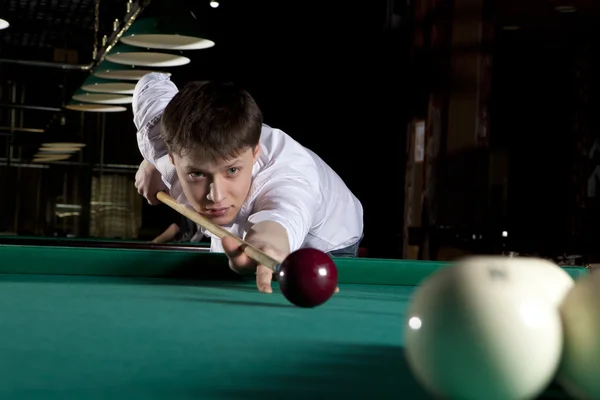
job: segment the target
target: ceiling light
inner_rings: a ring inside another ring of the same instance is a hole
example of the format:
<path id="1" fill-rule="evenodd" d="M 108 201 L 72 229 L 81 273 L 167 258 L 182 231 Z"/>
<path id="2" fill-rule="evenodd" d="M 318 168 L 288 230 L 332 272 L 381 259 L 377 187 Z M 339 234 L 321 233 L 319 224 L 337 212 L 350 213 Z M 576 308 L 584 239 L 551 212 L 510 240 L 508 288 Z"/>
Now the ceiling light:
<path id="1" fill-rule="evenodd" d="M 42 147 L 69 147 L 82 148 L 86 146 L 87 145 L 83 143 L 73 142 L 48 142 L 42 144 Z"/>
<path id="2" fill-rule="evenodd" d="M 5 20 L 0 18 L 0 30 L 2 30 L 8 28 L 10 26 L 9 22 Z"/>
<path id="3" fill-rule="evenodd" d="M 112 51 L 106 56 L 106 60 L 116 63 L 132 66 L 170 67 L 186 65 L 191 61 L 189 58 L 168 53 L 150 52 L 144 50 L 133 46 L 120 45 L 114 47 Z"/>
<path id="4" fill-rule="evenodd" d="M 66 148 L 66 149 L 56 147 L 58 148 L 42 148 L 38 149 L 38 153 L 36 153 L 36 157 L 39 156 L 48 156 L 60 154 L 71 154 L 79 151 L 82 149 L 76 148 Z"/>
<path id="5" fill-rule="evenodd" d="M 34 155 L 34 158 L 40 159 L 47 158 L 52 158 L 60 156 L 60 157 L 65 156 L 70 156 L 75 153 L 71 152 L 59 152 L 45 153 L 41 153 L 39 152 Z"/>
<path id="6" fill-rule="evenodd" d="M 104 61 L 94 69 L 92 75 L 98 78 L 120 80 L 137 81 L 147 74 L 154 72 L 160 72 L 156 71 L 143 69 L 136 69 L 132 66 L 113 63 L 108 61 Z M 167 72 L 159 71 L 162 73 L 170 76 L 171 72 Z"/>
<path id="7" fill-rule="evenodd" d="M 33 158 L 33 162 L 48 162 L 65 160 L 69 159 L 72 155 L 57 155 L 53 156 L 49 156 L 37 157 L 37 156 Z"/>
<path id="8" fill-rule="evenodd" d="M 38 149 L 38 151 L 42 153 L 40 154 L 61 153 L 68 153 L 80 151 L 83 147 L 75 146 L 69 146 L 63 145 L 61 146 L 43 146 Z"/>
<path id="9" fill-rule="evenodd" d="M 75 101 L 85 103 L 103 104 L 116 105 L 131 104 L 134 96 L 128 95 L 105 93 L 90 93 L 79 90 L 73 95 L 72 99 Z"/>
<path id="10" fill-rule="evenodd" d="M 555 9 L 555 11 L 563 13 L 572 13 L 577 11 L 576 7 L 572 6 L 556 6 Z"/>
<path id="11" fill-rule="evenodd" d="M 127 45 L 153 49 L 178 50 L 195 50 L 206 49 L 214 46 L 215 42 L 205 38 L 199 37 L 198 22 L 189 16 L 180 16 L 177 18 L 171 15 L 160 18 L 146 18 L 135 21 L 132 25 L 123 35 L 120 40 Z"/>
<path id="12" fill-rule="evenodd" d="M 89 112 L 122 112 L 127 111 L 127 108 L 122 106 L 117 105 L 95 104 L 72 103 L 65 106 L 66 109 L 74 111 Z"/>
<path id="13" fill-rule="evenodd" d="M 104 93 L 125 94 L 133 95 L 136 85 L 132 83 L 120 82 L 115 82 L 110 80 L 106 80 L 92 76 L 86 79 L 82 85 L 81 89 L 88 92 L 100 93 Z"/>

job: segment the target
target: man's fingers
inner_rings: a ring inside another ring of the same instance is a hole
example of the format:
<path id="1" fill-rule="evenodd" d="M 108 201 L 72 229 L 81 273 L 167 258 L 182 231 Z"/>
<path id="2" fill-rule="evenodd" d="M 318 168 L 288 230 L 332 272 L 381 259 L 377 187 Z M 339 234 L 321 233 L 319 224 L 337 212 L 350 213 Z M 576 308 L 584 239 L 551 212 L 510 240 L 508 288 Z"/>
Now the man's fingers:
<path id="1" fill-rule="evenodd" d="M 156 194 L 160 191 L 164 191 L 168 194 L 168 188 L 162 179 L 159 171 L 151 163 L 144 159 L 140 164 L 137 172 L 136 172 L 134 185 L 140 195 L 144 197 L 150 205 L 158 205 L 162 203 L 157 199 Z"/>
<path id="2" fill-rule="evenodd" d="M 243 270 L 248 269 L 252 269 L 257 265 L 254 261 L 244 253 L 240 246 L 233 238 L 229 237 L 223 237 L 222 242 L 223 247 L 224 251 L 231 262 L 230 263 L 236 270 L 238 269 Z"/>
<path id="3" fill-rule="evenodd" d="M 159 202 L 156 196 L 152 196 L 154 197 L 148 195 L 148 192 L 142 192 L 141 194 L 146 198 L 147 202 L 151 205 L 155 205 Z"/>
<path id="4" fill-rule="evenodd" d="M 229 258 L 237 258 L 244 254 L 239 245 L 233 238 L 226 236 L 222 238 L 222 245 L 224 249 L 225 252 Z"/>
<path id="5" fill-rule="evenodd" d="M 167 187 L 164 187 L 166 188 L 155 191 L 151 196 L 150 194 L 151 192 L 147 190 L 141 190 L 143 189 L 138 190 L 138 194 L 139 193 L 145 198 L 146 198 L 147 202 L 152 205 L 158 205 L 162 203 L 158 198 L 158 196 L 157 196 L 159 192 L 163 192 L 169 195 L 170 193 Z"/>
<path id="6" fill-rule="evenodd" d="M 156 192 L 151 195 L 151 196 L 147 194 L 145 197 L 146 197 L 150 205 L 157 205 L 161 203 L 157 196 L 158 192 Z"/>
<path id="7" fill-rule="evenodd" d="M 272 287 L 271 283 L 273 274 L 271 270 L 263 265 L 259 265 L 257 268 L 256 277 L 257 281 L 257 285 L 259 292 L 264 293 L 272 293 Z"/>

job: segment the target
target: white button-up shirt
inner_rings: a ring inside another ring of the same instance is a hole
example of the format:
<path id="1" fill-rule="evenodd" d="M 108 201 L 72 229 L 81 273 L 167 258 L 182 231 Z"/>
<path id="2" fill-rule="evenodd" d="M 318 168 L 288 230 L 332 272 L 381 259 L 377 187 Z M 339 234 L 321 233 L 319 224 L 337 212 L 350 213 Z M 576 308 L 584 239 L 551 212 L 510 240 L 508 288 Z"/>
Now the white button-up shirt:
<path id="1" fill-rule="evenodd" d="M 361 204 L 338 175 L 323 160 L 282 131 L 263 124 L 260 141 L 261 153 L 253 168 L 250 192 L 233 222 L 223 228 L 243 239 L 253 224 L 266 220 L 278 222 L 287 230 L 291 252 L 304 247 L 311 247 L 326 252 L 343 248 L 355 244 L 363 235 L 363 209 Z M 165 143 L 160 136 L 160 119 L 165 108 L 179 90 L 166 74 L 150 73 L 139 80 L 134 91 L 133 110 L 139 148 L 143 157 L 155 166 L 160 173 L 171 194 L 178 202 L 189 206 L 178 180 L 175 168 L 170 161 Z M 211 237 L 211 251 L 222 252 L 221 240 L 199 226 L 200 233 Z"/>

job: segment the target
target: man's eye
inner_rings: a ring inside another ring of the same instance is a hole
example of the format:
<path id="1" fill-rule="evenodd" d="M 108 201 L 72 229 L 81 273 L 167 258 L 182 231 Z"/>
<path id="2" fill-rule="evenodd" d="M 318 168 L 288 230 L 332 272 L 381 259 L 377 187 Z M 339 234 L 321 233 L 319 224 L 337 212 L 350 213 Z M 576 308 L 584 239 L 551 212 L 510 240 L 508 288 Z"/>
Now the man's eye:
<path id="1" fill-rule="evenodd" d="M 237 167 L 233 167 L 228 169 L 228 173 L 232 175 L 236 174 L 238 172 L 238 168 Z"/>
<path id="2" fill-rule="evenodd" d="M 193 172 L 189 174 L 192 178 L 200 178 L 204 176 L 203 173 L 199 172 Z"/>

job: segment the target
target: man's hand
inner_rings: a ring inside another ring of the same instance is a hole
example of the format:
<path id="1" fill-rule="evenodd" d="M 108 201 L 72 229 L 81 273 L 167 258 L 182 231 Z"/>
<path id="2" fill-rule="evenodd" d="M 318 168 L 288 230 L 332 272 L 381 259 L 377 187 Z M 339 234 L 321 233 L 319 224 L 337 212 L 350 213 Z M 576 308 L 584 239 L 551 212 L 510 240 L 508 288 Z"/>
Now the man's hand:
<path id="1" fill-rule="evenodd" d="M 222 243 L 225 253 L 229 259 L 230 267 L 235 271 L 241 274 L 248 274 L 255 273 L 258 290 L 262 293 L 272 293 L 272 287 L 271 285 L 273 273 L 269 268 L 263 265 L 257 265 L 257 263 L 245 254 L 235 240 L 229 237 L 223 237 Z M 268 246 L 258 246 L 256 247 L 279 262 L 283 261 L 285 255 L 278 251 Z"/>
<path id="2" fill-rule="evenodd" d="M 168 189 L 162 180 L 159 171 L 151 163 L 146 160 L 143 160 L 139 167 L 135 177 L 135 186 L 139 194 L 146 198 L 149 204 L 156 205 L 161 203 L 156 196 L 159 191 L 163 191 L 168 192 Z"/>
<path id="3" fill-rule="evenodd" d="M 270 269 L 263 265 L 259 265 L 242 251 L 240 247 L 235 240 L 229 237 L 223 237 L 222 243 L 225 253 L 229 259 L 229 264 L 232 269 L 238 273 L 245 274 L 255 273 L 258 290 L 262 293 L 272 293 L 272 287 L 271 285 L 273 273 Z M 268 246 L 257 246 L 257 248 L 281 263 L 285 259 L 286 255 Z M 339 293 L 339 287 L 336 287 L 335 293 Z"/>

